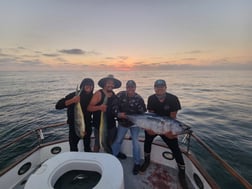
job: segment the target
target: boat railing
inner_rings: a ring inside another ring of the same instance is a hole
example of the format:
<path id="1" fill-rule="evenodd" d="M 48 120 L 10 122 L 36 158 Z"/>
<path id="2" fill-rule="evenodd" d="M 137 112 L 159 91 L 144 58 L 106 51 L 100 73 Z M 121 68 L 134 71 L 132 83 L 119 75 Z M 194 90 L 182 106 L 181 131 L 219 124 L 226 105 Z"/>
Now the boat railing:
<path id="1" fill-rule="evenodd" d="M 12 140 L 0 146 L 0 151 L 2 152 L 0 155 L 1 162 L 0 163 L 0 176 L 4 174 L 9 170 L 20 162 L 31 153 L 35 150 L 39 148 L 43 144 L 54 141 L 48 132 L 45 138 L 44 136 L 44 132 L 45 134 L 47 130 L 51 132 L 52 128 L 61 127 L 66 125 L 66 123 L 55 123 L 57 124 L 53 124 L 36 128 L 37 129 L 29 130 L 19 136 L 16 137 Z M 56 142 L 59 139 L 55 139 Z"/>
<path id="2" fill-rule="evenodd" d="M 55 123 L 57 124 L 46 125 L 48 126 L 43 126 L 33 130 L 29 130 L 23 134 L 17 137 L 13 140 L 7 143 L 0 146 L 0 151 L 1 151 L 14 144 L 29 136 L 35 134 L 33 133 L 37 134 L 38 140 L 40 144 L 44 138 L 43 134 L 43 130 L 47 128 L 57 127 L 66 125 L 66 123 Z"/>
<path id="3" fill-rule="evenodd" d="M 243 177 L 236 171 L 225 161 L 215 152 L 204 142 L 197 136 L 196 135 L 192 133 L 191 136 L 205 149 L 210 153 L 212 157 L 218 161 L 225 169 L 227 171 L 235 178 L 247 189 L 252 189 L 252 185 Z"/>
<path id="4" fill-rule="evenodd" d="M 245 187 L 247 189 L 252 189 L 252 185 L 243 177 L 239 174 L 225 161 L 215 152 L 203 141 L 197 136 L 193 133 L 191 132 L 184 135 L 186 136 L 182 139 L 182 143 L 186 144 L 187 145 L 187 149 L 186 153 L 189 153 L 190 145 L 191 138 L 194 138 L 197 143 L 199 144 L 210 153 L 210 155 L 220 163 L 225 169 L 227 171 L 235 178 L 239 181 L 239 183 Z M 43 130 L 48 129 L 46 128 L 60 127 L 66 125 L 66 123 L 55 123 L 57 124 L 53 124 L 37 128 L 38 129 L 30 130 L 20 136 L 9 142 L 0 146 L 0 151 L 7 148 L 8 147 L 19 142 L 25 138 L 31 136 L 29 135 L 34 135 L 34 132 L 37 135 L 38 143 L 40 146 L 43 142 L 44 138 L 44 134 Z M 0 170 L 0 175 L 4 173 L 5 171 Z"/>

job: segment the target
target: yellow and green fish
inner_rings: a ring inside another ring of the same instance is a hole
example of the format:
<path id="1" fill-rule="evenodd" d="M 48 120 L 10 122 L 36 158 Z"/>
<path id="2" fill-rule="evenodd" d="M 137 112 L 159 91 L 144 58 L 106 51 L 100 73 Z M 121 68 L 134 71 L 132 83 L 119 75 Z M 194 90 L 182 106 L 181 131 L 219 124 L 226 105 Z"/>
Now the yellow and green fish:
<path id="1" fill-rule="evenodd" d="M 74 121 L 75 131 L 77 136 L 83 139 L 85 135 L 85 125 L 84 116 L 81 106 L 80 102 L 78 102 L 75 104 L 74 111 Z M 79 92 L 78 90 L 78 86 L 77 84 L 76 92 L 76 96 L 79 96 L 81 94 L 82 90 L 82 88 Z"/>
<path id="2" fill-rule="evenodd" d="M 112 153 L 112 151 L 111 147 L 109 143 L 108 132 L 108 128 L 107 121 L 106 112 L 101 112 L 100 125 L 99 129 L 99 133 L 100 147 L 102 147 L 103 148 L 105 152 L 110 153 Z M 107 104 L 107 97 L 105 97 L 103 103 L 103 104 Z"/>

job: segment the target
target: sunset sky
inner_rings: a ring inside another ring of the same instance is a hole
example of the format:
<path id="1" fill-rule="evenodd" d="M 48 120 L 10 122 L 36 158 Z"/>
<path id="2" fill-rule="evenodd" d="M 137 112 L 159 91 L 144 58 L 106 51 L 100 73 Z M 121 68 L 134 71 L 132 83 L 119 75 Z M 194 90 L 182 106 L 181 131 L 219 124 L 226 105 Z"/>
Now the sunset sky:
<path id="1" fill-rule="evenodd" d="M 210 69 L 224 69 L 228 68 L 239 69 L 252 69 L 252 0 L 246 0 L 118 0 L 0 0 L 0 71 L 12 70 L 118 70 L 199 69 L 205 68 Z"/>

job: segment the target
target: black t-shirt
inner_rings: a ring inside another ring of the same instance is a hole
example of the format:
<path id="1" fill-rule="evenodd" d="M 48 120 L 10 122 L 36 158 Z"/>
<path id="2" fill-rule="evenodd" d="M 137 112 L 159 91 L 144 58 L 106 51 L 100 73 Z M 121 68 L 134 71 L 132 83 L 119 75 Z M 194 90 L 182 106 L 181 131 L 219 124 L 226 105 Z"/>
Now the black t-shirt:
<path id="1" fill-rule="evenodd" d="M 181 109 L 181 106 L 179 100 L 175 95 L 168 93 L 166 93 L 166 96 L 164 101 L 162 102 L 161 103 L 155 94 L 149 96 L 147 105 L 147 109 L 150 111 L 162 116 L 170 116 L 171 111 L 172 112 L 175 112 Z"/>

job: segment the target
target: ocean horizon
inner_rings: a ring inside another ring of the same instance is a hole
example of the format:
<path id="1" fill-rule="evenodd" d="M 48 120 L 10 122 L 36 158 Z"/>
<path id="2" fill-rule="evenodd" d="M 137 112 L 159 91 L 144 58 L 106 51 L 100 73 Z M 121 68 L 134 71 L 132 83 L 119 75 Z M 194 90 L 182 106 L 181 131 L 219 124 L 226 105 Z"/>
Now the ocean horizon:
<path id="1" fill-rule="evenodd" d="M 156 79 L 165 79 L 167 83 L 167 92 L 177 95 L 183 108 L 178 112 L 178 119 L 191 126 L 194 133 L 210 146 L 222 158 L 230 164 L 234 169 L 251 183 L 252 181 L 252 130 L 251 126 L 252 120 L 251 114 L 252 110 L 252 70 L 170 70 L 172 71 L 163 70 L 161 71 L 52 71 L 0 71 L 0 84 L 1 88 L 0 97 L 0 143 L 3 144 L 13 139 L 18 135 L 32 129 L 45 125 L 62 122 L 66 121 L 66 110 L 55 110 L 55 103 L 61 98 L 65 97 L 68 93 L 73 92 L 80 83 L 83 78 L 88 77 L 92 78 L 95 82 L 95 91 L 99 89 L 97 84 L 100 79 L 110 74 L 122 81 L 122 87 L 114 91 L 117 92 L 124 90 L 127 80 L 132 79 L 136 81 L 137 87 L 136 92 L 142 96 L 147 104 L 147 97 L 154 93 L 153 86 Z M 231 188 L 236 189 L 241 187 L 234 181 L 230 181 L 227 174 L 221 172 L 221 168 L 215 163 L 210 160 L 200 149 L 192 152 L 200 156 L 199 160 L 214 179 L 223 183 L 220 188 Z"/>

